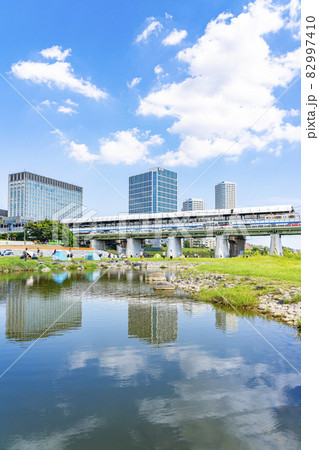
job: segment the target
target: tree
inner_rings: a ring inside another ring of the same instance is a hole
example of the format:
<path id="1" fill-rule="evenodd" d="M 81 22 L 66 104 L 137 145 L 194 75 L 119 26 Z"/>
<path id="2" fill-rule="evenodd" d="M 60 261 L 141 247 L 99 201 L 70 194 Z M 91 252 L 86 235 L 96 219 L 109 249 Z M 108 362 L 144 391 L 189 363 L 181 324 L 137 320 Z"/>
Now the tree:
<path id="1" fill-rule="evenodd" d="M 189 240 L 184 240 L 184 248 L 190 248 L 190 244 Z"/>
<path id="2" fill-rule="evenodd" d="M 37 223 L 32 222 L 26 225 L 26 232 L 28 239 L 33 240 L 37 240 L 41 242 L 52 241 L 62 241 L 65 245 L 70 246 L 76 245 L 76 238 L 66 225 L 59 222 L 46 219 Z"/>

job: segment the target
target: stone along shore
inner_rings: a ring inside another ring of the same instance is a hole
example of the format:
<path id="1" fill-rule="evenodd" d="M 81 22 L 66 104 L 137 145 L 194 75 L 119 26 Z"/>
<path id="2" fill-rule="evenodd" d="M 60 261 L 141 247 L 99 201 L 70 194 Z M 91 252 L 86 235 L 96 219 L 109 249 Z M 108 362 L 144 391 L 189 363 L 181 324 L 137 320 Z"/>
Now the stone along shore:
<path id="1" fill-rule="evenodd" d="M 300 326 L 301 322 L 301 294 L 300 287 L 294 286 L 290 286 L 277 282 L 263 281 L 263 283 L 251 277 L 234 276 L 226 274 L 199 273 L 187 273 L 184 275 L 180 272 L 175 279 L 171 280 L 178 288 L 193 295 L 198 299 L 226 305 L 231 305 L 236 309 L 244 308 L 280 321 L 293 326 Z M 256 302 L 244 302 L 239 305 L 232 301 L 232 289 L 236 289 L 243 288 L 254 296 Z M 204 299 L 201 294 L 205 290 Z"/>

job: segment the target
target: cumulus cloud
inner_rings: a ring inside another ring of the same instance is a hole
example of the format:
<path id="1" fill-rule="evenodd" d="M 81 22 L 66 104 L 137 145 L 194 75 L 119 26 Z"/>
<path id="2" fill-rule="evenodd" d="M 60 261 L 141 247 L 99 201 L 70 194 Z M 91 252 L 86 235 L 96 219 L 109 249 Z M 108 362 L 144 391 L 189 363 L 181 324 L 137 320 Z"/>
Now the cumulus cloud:
<path id="1" fill-rule="evenodd" d="M 163 27 L 161 23 L 153 17 L 146 19 L 150 22 L 148 26 L 144 29 L 142 33 L 137 36 L 136 40 L 137 44 L 139 42 L 147 42 L 148 39 L 150 35 L 155 34 L 156 34 L 161 31 Z"/>
<path id="2" fill-rule="evenodd" d="M 300 140 L 300 127 L 290 124 L 291 111 L 280 108 L 278 104 L 269 109 L 275 100 L 274 89 L 279 88 L 286 89 L 299 73 L 300 67 L 300 48 L 280 54 L 273 53 L 265 37 L 278 32 L 287 26 L 287 12 L 285 8 L 268 0 L 257 0 L 236 17 L 229 13 L 223 13 L 207 25 L 205 32 L 193 46 L 180 51 L 177 55 L 177 61 L 186 65 L 187 75 L 184 81 L 167 83 L 140 100 L 138 113 L 145 116 L 170 117 L 174 120 L 168 131 L 178 135 L 181 140 L 178 150 L 170 150 L 159 158 L 164 164 L 174 166 L 183 164 L 191 166 L 220 155 L 227 151 L 228 156 L 238 158 L 243 151 L 251 149 L 259 151 L 267 150 L 276 143 L 285 140 L 292 143 Z"/>
<path id="3" fill-rule="evenodd" d="M 179 30 L 175 29 L 161 42 L 166 46 L 170 46 L 179 44 L 187 35 L 187 31 L 185 30 Z"/>
<path id="4" fill-rule="evenodd" d="M 64 61 L 71 53 L 71 49 L 67 49 L 63 51 L 61 46 L 56 45 L 46 49 L 42 50 L 40 53 L 42 56 L 48 59 L 55 59 L 59 61 Z"/>
<path id="5" fill-rule="evenodd" d="M 132 88 L 138 85 L 142 79 L 143 78 L 137 77 L 135 77 L 132 81 L 127 83 L 127 86 L 130 88 Z"/>
<path id="6" fill-rule="evenodd" d="M 150 148 L 161 145 L 165 142 L 162 137 L 158 135 L 152 135 L 148 132 L 142 133 L 139 129 L 135 128 L 131 130 L 119 131 L 113 133 L 108 137 L 104 137 L 99 140 L 99 149 L 98 153 L 92 153 L 86 144 L 82 144 L 67 140 L 61 131 L 57 129 L 53 133 L 57 135 L 69 153 L 69 156 L 80 162 L 88 161 L 90 162 L 95 161 L 100 163 L 133 165 L 138 162 L 149 161 Z"/>
<path id="7" fill-rule="evenodd" d="M 61 114 L 71 115 L 75 113 L 77 113 L 77 111 L 70 107 L 62 105 L 61 104 L 58 108 L 58 112 L 63 113 Z"/>
<path id="8" fill-rule="evenodd" d="M 300 25 L 301 7 L 300 0 L 291 0 L 286 6 L 286 10 L 288 14 L 286 26 L 287 29 L 292 31 L 295 39 L 299 39 L 300 37 Z"/>
<path id="9" fill-rule="evenodd" d="M 41 102 L 40 101 L 39 107 L 41 108 L 43 106 L 51 107 L 51 105 L 56 105 L 56 102 L 55 101 L 51 101 L 47 99 L 45 100 Z"/>
<path id="10" fill-rule="evenodd" d="M 74 75 L 74 70 L 69 62 L 63 61 L 70 53 L 70 49 L 62 51 L 60 47 L 56 46 L 49 49 L 42 50 L 40 53 L 46 58 L 52 58 L 57 60 L 51 63 L 47 62 L 25 61 L 20 61 L 12 65 L 11 70 L 14 76 L 20 79 L 29 81 L 36 84 L 42 85 L 46 85 L 51 88 L 55 86 L 61 90 L 68 89 L 74 92 L 96 100 L 104 99 L 109 95 L 104 91 L 100 89 L 89 81 L 79 78 Z"/>
<path id="11" fill-rule="evenodd" d="M 159 75 L 159 74 L 163 73 L 163 69 L 161 65 L 157 64 L 159 65 L 155 66 L 154 70 L 155 74 Z"/>
<path id="12" fill-rule="evenodd" d="M 115 133 L 109 138 L 104 138 L 100 139 L 100 161 L 111 164 L 118 164 L 123 163 L 129 165 L 135 164 L 140 161 L 145 161 L 149 154 L 150 147 L 160 145 L 165 141 L 158 135 L 144 136 L 136 129 L 125 131 L 119 131 Z"/>
<path id="13" fill-rule="evenodd" d="M 75 107 L 79 106 L 78 103 L 75 102 L 70 99 L 68 99 L 64 102 L 67 104 Z"/>

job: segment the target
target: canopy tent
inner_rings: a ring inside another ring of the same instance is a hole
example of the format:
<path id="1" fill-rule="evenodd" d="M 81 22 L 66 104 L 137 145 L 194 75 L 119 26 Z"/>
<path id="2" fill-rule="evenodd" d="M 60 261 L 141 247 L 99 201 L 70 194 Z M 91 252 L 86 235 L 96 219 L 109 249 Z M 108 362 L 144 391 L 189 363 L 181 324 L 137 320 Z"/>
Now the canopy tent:
<path id="1" fill-rule="evenodd" d="M 157 253 L 157 254 L 154 255 L 153 258 L 159 258 L 157 259 L 161 258 L 161 255 Z"/>
<path id="2" fill-rule="evenodd" d="M 101 260 L 101 259 L 97 253 L 93 252 L 89 253 L 86 257 L 86 260 Z"/>
<path id="3" fill-rule="evenodd" d="M 52 255 L 52 259 L 56 261 L 58 260 L 61 261 L 66 261 L 68 260 L 66 255 L 61 251 L 57 251 L 56 253 Z"/>

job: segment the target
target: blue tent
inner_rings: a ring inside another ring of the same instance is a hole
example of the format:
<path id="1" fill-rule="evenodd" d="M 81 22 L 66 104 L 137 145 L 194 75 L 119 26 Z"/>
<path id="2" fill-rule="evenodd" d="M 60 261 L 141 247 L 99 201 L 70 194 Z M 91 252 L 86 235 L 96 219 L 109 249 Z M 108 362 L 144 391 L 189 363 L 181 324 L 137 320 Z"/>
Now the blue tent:
<path id="1" fill-rule="evenodd" d="M 101 260 L 101 259 L 98 255 L 97 253 L 93 252 L 89 253 L 86 257 L 86 260 Z"/>
<path id="2" fill-rule="evenodd" d="M 68 260 L 66 255 L 61 251 L 57 251 L 56 253 L 52 255 L 52 259 L 55 260 L 66 261 Z"/>

